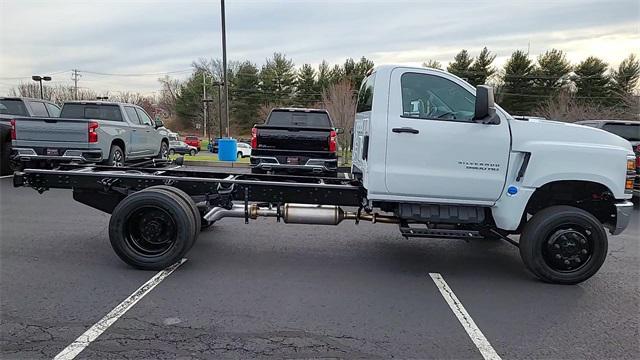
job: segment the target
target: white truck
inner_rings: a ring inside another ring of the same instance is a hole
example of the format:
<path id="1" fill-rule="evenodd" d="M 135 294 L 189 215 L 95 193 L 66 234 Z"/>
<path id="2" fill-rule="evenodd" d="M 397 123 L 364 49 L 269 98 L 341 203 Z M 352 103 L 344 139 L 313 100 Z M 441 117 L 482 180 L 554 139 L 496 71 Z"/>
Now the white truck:
<path id="1" fill-rule="evenodd" d="M 526 268 L 546 282 L 573 284 L 586 280 L 597 272 L 605 260 L 608 242 L 605 227 L 613 234 L 621 233 L 629 223 L 633 207 L 630 201 L 635 173 L 635 156 L 629 143 L 620 137 L 598 129 L 549 121 L 516 120 L 494 103 L 492 89 L 486 86 L 473 87 L 455 75 L 431 69 L 396 66 L 381 66 L 372 70 L 363 83 L 359 93 L 354 133 L 352 179 L 271 175 L 203 172 L 181 169 L 107 168 L 72 165 L 56 170 L 27 169 L 14 175 L 14 186 L 29 186 L 41 192 L 51 188 L 71 188 L 76 200 L 111 214 L 109 234 L 114 251 L 128 264 L 141 269 L 161 269 L 178 261 L 193 245 L 200 229 L 225 217 L 241 217 L 247 222 L 258 217 L 274 217 L 287 223 L 336 225 L 345 220 L 397 224 L 403 237 L 475 239 L 501 238 L 518 247 Z M 511 239 L 511 235 L 520 235 L 518 241 Z"/>

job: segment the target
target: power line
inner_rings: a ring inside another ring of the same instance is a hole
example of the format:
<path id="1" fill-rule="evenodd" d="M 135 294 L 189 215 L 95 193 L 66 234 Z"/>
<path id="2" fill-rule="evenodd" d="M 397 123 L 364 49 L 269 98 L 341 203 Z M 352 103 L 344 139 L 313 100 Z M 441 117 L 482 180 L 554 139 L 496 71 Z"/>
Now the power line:
<path id="1" fill-rule="evenodd" d="M 168 71 L 151 73 L 114 73 L 100 72 L 88 70 L 82 70 L 82 72 L 90 74 L 106 76 L 110 76 L 133 77 L 154 76 L 165 75 L 191 72 L 194 70 L 190 68 L 189 69 L 185 69 L 172 71 Z"/>

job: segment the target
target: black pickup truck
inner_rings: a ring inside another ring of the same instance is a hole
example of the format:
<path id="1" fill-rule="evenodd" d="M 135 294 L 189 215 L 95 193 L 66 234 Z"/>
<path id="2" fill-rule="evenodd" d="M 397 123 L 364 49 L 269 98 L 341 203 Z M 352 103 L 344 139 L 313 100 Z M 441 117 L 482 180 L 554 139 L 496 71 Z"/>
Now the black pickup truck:
<path id="1" fill-rule="evenodd" d="M 342 129 L 335 129 L 327 111 L 322 109 L 286 108 L 277 108 L 272 110 L 265 123 L 253 126 L 251 144 L 252 148 L 251 157 L 251 173 L 281 172 L 304 174 L 319 174 L 330 177 L 337 177 L 337 135 Z"/>

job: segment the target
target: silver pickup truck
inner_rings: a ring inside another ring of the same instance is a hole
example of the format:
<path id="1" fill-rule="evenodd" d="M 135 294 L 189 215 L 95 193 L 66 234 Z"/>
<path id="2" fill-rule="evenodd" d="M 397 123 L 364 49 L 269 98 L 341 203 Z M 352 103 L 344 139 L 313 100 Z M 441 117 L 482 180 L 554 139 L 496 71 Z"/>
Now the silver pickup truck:
<path id="1" fill-rule="evenodd" d="M 60 113 L 60 109 L 57 105 L 50 101 L 24 97 L 0 97 L 0 175 L 4 176 L 11 173 L 10 163 L 11 145 L 11 120 L 17 117 L 57 117 Z"/>
<path id="2" fill-rule="evenodd" d="M 64 103 L 59 117 L 38 117 L 13 119 L 12 146 L 12 160 L 20 164 L 30 163 L 30 166 L 45 165 L 49 166 L 69 162 L 101 163 L 113 166 L 124 166 L 126 161 L 150 158 L 167 158 L 169 146 L 168 132 L 163 126 L 162 121 L 155 121 L 140 107 L 132 104 L 100 101 L 76 101 Z"/>

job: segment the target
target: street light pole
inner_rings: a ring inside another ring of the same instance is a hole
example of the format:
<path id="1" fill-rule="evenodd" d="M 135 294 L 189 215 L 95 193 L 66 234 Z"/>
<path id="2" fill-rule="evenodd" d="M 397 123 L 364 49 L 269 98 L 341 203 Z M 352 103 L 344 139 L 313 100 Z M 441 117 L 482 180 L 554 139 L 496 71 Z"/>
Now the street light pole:
<path id="1" fill-rule="evenodd" d="M 49 76 L 42 76 L 34 75 L 33 77 L 32 75 L 32 80 L 39 82 L 40 88 L 40 98 L 43 99 L 43 86 L 42 81 L 50 81 L 53 79 Z"/>
<path id="2" fill-rule="evenodd" d="M 226 36 L 225 11 L 225 1 L 221 0 L 221 16 L 222 38 L 222 43 L 223 65 L 223 77 L 224 95 L 225 111 L 226 129 L 226 133 L 227 137 L 230 137 L 229 120 L 229 105 L 228 90 L 227 71 Z"/>

